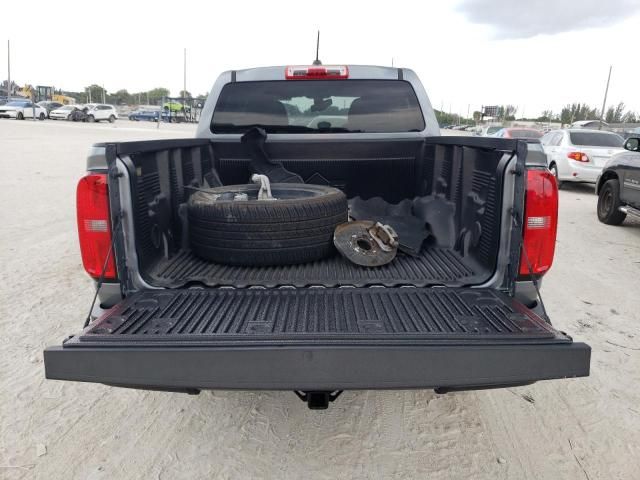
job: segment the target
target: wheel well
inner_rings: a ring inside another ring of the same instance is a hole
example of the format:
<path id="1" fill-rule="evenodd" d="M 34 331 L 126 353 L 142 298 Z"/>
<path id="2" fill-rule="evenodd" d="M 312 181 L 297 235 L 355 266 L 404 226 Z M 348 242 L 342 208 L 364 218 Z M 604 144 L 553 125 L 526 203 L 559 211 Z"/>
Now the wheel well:
<path id="1" fill-rule="evenodd" d="M 596 194 L 599 195 L 601 188 L 604 184 L 607 181 L 613 179 L 618 180 L 618 177 L 616 173 L 611 171 L 608 171 L 603 173 L 598 182 L 596 186 Z"/>

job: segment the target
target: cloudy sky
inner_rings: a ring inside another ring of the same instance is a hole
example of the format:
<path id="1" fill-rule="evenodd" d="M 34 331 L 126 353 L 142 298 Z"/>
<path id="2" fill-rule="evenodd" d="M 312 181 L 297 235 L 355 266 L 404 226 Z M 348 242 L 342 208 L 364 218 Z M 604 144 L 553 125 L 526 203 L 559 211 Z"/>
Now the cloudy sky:
<path id="1" fill-rule="evenodd" d="M 513 104 L 519 107 L 518 115 L 535 116 L 547 108 L 556 111 L 573 100 L 600 106 L 609 66 L 614 65 L 608 102 L 624 101 L 631 110 L 640 111 L 640 64 L 637 51 L 640 38 L 640 0 L 541 0 L 373 1 L 338 1 L 310 2 L 273 0 L 256 2 L 131 1 L 87 2 L 31 0 L 28 8 L 39 20 L 31 24 L 25 13 L 1 21 L 0 35 L 12 40 L 12 77 L 16 82 L 55 86 L 66 90 L 79 90 L 92 83 L 103 84 L 109 92 L 126 87 L 130 92 L 165 86 L 177 95 L 182 86 L 183 48 L 187 48 L 187 89 L 195 94 L 207 92 L 220 71 L 257 66 L 310 63 L 313 59 L 316 29 L 321 29 L 320 57 L 324 63 L 373 64 L 401 66 L 414 69 L 421 77 L 435 107 L 463 114 L 487 104 Z M 5 44 L 0 51 L 0 76 L 6 79 L 6 39 L 0 38 Z"/>

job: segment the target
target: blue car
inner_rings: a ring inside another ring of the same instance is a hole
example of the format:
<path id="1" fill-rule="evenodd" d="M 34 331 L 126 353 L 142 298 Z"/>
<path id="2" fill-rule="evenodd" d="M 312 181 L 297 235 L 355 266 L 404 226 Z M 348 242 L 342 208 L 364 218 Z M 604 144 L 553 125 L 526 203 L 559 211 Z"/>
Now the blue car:
<path id="1" fill-rule="evenodd" d="M 135 110 L 129 114 L 128 119 L 134 121 L 152 121 L 157 122 L 161 111 L 153 110 Z"/>

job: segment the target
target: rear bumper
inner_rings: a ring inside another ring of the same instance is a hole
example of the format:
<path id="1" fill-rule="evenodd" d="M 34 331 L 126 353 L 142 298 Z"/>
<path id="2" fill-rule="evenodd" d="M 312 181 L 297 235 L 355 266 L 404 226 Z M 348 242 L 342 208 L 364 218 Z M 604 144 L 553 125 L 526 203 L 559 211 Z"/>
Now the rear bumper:
<path id="1" fill-rule="evenodd" d="M 319 347 L 301 346 L 246 347 L 196 347 L 182 346 L 160 347 L 81 347 L 77 348 L 51 347 L 44 351 L 46 377 L 50 379 L 103 383 L 129 387 L 157 389 L 234 389 L 301 390 L 392 389 L 440 388 L 444 387 L 473 388 L 528 383 L 541 380 L 589 376 L 590 347 L 584 343 L 524 345 L 360 346 Z"/>
<path id="2" fill-rule="evenodd" d="M 602 171 L 602 167 L 590 166 L 585 166 L 579 162 L 570 161 L 568 162 L 569 166 L 570 176 L 566 179 L 561 179 L 564 181 L 569 181 L 589 183 L 593 183 L 595 184 Z"/>

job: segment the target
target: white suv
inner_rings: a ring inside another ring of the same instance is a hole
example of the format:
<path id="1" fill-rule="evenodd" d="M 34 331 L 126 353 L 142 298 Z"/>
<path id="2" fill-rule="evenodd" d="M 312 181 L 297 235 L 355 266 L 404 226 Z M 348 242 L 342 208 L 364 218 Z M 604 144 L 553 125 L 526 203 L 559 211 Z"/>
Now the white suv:
<path id="1" fill-rule="evenodd" d="M 86 104 L 83 109 L 87 114 L 86 121 L 91 122 L 95 122 L 103 120 L 107 120 L 112 124 L 118 117 L 117 112 L 114 106 L 110 105 L 102 104 Z"/>

